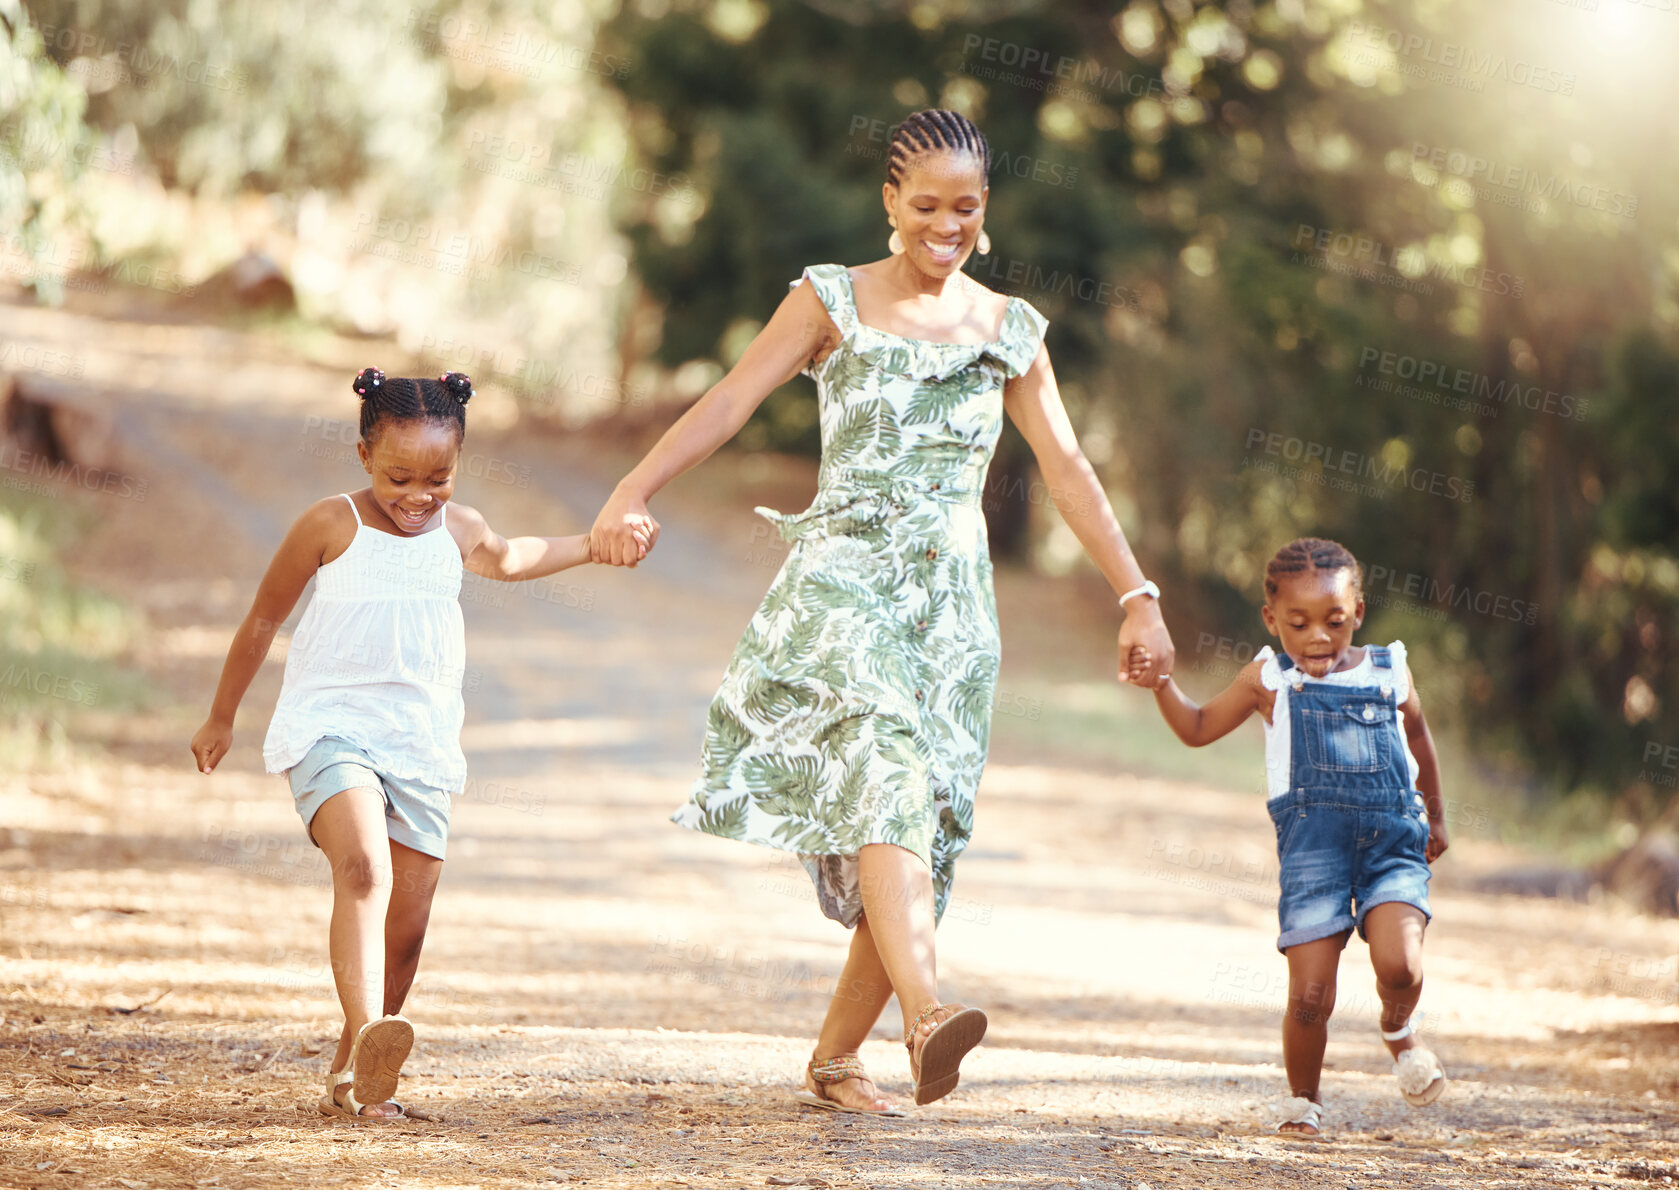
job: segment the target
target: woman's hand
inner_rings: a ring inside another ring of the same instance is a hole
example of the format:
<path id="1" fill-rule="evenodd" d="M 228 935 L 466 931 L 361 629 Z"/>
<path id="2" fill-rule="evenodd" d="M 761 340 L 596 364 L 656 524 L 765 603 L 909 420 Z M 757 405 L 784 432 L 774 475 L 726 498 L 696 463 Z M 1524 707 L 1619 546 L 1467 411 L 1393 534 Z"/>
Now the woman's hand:
<path id="1" fill-rule="evenodd" d="M 660 525 L 649 513 L 645 500 L 617 488 L 599 513 L 589 533 L 591 562 L 634 568 L 651 550 L 659 537 Z"/>
<path id="2" fill-rule="evenodd" d="M 1145 596 L 1131 603 L 1135 610 L 1128 612 L 1118 635 L 1118 681 L 1148 689 L 1156 688 L 1171 674 L 1175 656 L 1175 649 L 1154 600 Z"/>

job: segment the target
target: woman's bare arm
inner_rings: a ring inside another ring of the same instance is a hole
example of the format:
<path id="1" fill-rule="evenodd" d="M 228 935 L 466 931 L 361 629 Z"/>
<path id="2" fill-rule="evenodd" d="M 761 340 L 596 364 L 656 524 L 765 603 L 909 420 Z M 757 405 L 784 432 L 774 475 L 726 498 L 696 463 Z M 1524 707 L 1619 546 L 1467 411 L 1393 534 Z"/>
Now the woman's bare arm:
<path id="1" fill-rule="evenodd" d="M 647 509 L 647 501 L 674 478 L 701 462 L 737 433 L 770 392 L 793 377 L 838 340 L 838 331 L 808 279 L 802 282 L 786 297 L 728 374 L 687 410 L 666 432 L 635 468 L 621 480 L 589 531 L 593 561 L 632 566 L 657 542 L 659 528 Z M 638 528 L 646 549 L 637 540 Z"/>
<path id="2" fill-rule="evenodd" d="M 1145 578 L 1095 472 L 1081 450 L 1059 394 L 1047 348 L 1042 348 L 1028 371 L 1010 381 L 1005 390 L 1005 408 L 1032 449 L 1057 509 L 1118 595 L 1140 586 Z M 1176 653 L 1155 599 L 1145 593 L 1129 600 L 1119 637 L 1118 680 L 1151 687 L 1170 672 Z M 1129 660 L 1132 645 L 1144 645 L 1149 657 L 1140 680 L 1132 676 Z"/>

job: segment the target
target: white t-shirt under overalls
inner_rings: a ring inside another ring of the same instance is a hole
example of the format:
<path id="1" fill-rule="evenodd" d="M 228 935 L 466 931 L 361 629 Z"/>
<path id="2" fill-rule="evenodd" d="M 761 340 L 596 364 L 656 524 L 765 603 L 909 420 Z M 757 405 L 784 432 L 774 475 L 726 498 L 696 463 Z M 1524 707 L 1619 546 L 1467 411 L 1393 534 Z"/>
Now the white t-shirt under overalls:
<path id="1" fill-rule="evenodd" d="M 1288 698 L 1292 685 L 1282 666 L 1282 660 L 1268 644 L 1255 654 L 1255 659 L 1263 662 L 1260 674 L 1261 685 L 1276 693 L 1271 720 L 1264 723 L 1264 735 L 1268 799 L 1275 799 L 1289 791 L 1291 768 L 1291 739 Z M 1400 707 L 1407 701 L 1409 694 L 1406 664 L 1406 651 L 1403 642 L 1395 641 L 1389 646 L 1392 669 L 1378 674 L 1367 649 L 1360 663 L 1347 670 L 1317 678 L 1299 671 L 1298 675 L 1304 682 L 1356 687 L 1374 687 L 1391 681 L 1395 698 L 1396 725 L 1407 762 L 1411 787 L 1415 789 L 1420 767 L 1409 748 Z"/>

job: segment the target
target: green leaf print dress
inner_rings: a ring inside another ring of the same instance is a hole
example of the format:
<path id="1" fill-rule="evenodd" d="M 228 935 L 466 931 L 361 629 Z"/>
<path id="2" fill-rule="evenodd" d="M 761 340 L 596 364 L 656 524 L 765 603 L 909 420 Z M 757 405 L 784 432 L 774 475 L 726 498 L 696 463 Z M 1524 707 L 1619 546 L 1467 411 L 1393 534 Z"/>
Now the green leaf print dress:
<path id="1" fill-rule="evenodd" d="M 940 918 L 948 901 L 954 865 L 971 834 L 975 793 L 986 759 L 1000 650 L 982 500 L 983 481 L 1003 423 L 1003 384 L 1028 369 L 1038 353 L 1047 321 L 1028 303 L 1011 297 L 998 340 L 980 344 L 946 344 L 897 336 L 859 323 L 848 268 L 828 263 L 804 271 L 841 334 L 840 344 L 807 372 L 818 384 L 822 449 L 818 492 L 809 509 L 793 517 L 760 508 L 791 544 L 788 557 L 739 642 L 709 712 L 700 777 L 673 821 L 695 830 L 800 853 L 826 915 L 853 927 L 862 911 L 856 855 L 868 843 L 898 844 L 929 864 Z"/>

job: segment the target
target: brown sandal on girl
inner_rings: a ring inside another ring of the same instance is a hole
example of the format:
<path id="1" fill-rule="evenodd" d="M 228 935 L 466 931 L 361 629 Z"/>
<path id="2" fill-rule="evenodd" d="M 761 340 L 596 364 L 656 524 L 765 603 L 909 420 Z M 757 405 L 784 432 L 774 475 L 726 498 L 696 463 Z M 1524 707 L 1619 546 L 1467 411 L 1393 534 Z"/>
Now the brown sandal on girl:
<path id="1" fill-rule="evenodd" d="M 988 1021 L 982 1010 L 956 1005 L 943 1005 L 935 1003 L 924 1008 L 905 1033 L 905 1044 L 910 1054 L 912 1076 L 915 1082 L 914 1102 L 924 1106 L 947 1095 L 958 1085 L 960 1061 L 985 1037 Z M 929 1032 L 920 1032 L 925 1021 L 941 1012 L 953 1014 L 939 1021 Z M 915 1040 L 919 1035 L 922 1039 L 920 1054 L 916 1052 Z"/>

